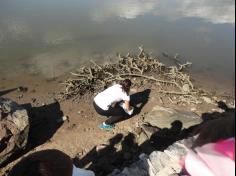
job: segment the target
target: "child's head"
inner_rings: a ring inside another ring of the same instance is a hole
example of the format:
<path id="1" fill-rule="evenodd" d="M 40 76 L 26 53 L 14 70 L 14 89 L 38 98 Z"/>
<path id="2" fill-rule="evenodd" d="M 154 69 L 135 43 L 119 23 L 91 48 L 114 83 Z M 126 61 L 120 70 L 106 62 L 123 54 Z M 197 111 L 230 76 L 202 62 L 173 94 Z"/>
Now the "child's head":
<path id="1" fill-rule="evenodd" d="M 126 79 L 122 81 L 120 82 L 122 83 L 120 83 L 122 87 L 123 91 L 124 91 L 128 94 L 129 94 L 130 88 L 132 85 L 132 83 L 130 79 Z"/>
<path id="2" fill-rule="evenodd" d="M 10 172 L 9 176 L 72 176 L 73 164 L 71 158 L 67 155 L 60 151 L 56 150 L 44 150 L 46 151 L 42 151 L 31 154 L 28 156 L 24 158 L 18 163 L 16 164 Z"/>

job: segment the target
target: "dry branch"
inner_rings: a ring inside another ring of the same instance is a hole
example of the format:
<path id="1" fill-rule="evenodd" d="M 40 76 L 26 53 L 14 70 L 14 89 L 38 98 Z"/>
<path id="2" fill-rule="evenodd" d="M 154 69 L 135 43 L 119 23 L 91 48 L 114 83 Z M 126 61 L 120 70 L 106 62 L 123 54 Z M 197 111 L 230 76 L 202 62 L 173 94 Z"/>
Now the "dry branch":
<path id="1" fill-rule="evenodd" d="M 178 64 L 177 66 L 167 67 L 157 59 L 152 57 L 144 51 L 143 47 L 139 47 L 140 53 L 137 55 L 132 56 L 129 52 L 125 57 L 118 53 L 118 62 L 108 64 L 100 65 L 93 61 L 90 61 L 92 66 L 83 67 L 79 69 L 75 72 L 71 72 L 72 78 L 67 79 L 63 84 L 66 86 L 65 91 L 60 93 L 60 99 L 63 100 L 71 98 L 78 98 L 89 93 L 95 93 L 116 82 L 128 78 L 136 78 L 134 84 L 141 84 L 144 80 L 151 85 L 155 83 L 159 84 L 156 86 L 160 93 L 165 94 L 173 103 L 171 96 L 190 96 L 197 97 L 196 92 L 198 92 L 194 87 L 191 81 L 190 75 L 184 70 L 193 64 L 189 62 L 182 64 Z M 189 87 L 190 90 L 186 91 L 183 87 Z M 191 101 L 197 98 L 191 98 Z M 180 97 L 177 101 L 181 101 Z"/>

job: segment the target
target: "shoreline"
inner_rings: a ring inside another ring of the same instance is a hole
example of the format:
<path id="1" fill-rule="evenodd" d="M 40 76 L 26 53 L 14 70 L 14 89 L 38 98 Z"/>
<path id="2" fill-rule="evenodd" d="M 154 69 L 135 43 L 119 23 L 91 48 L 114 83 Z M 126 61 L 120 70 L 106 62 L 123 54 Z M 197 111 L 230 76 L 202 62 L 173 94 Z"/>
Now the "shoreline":
<path id="1" fill-rule="evenodd" d="M 119 123 L 116 130 L 110 133 L 99 130 L 98 125 L 105 119 L 98 117 L 98 116 L 92 107 L 92 97 L 87 97 L 82 100 L 84 101 L 74 102 L 71 99 L 60 102 L 60 108 L 64 115 L 69 117 L 69 122 L 65 122 L 49 140 L 41 145 L 38 146 L 33 150 L 26 154 L 27 155 L 32 152 L 48 149 L 57 149 L 63 151 L 73 158 L 78 155 L 82 157 L 88 153 L 95 146 L 106 144 L 115 134 L 124 134 L 124 136 L 132 131 L 133 126 L 138 123 L 143 114 L 150 112 L 153 107 L 158 104 L 167 107 L 185 110 L 189 111 L 193 111 L 200 116 L 205 113 L 221 112 L 221 109 L 217 108 L 217 106 L 212 104 L 204 104 L 197 106 L 190 105 L 186 107 L 187 106 L 170 105 L 168 101 L 163 104 L 159 101 L 155 92 L 155 89 L 152 88 L 149 102 L 144 107 L 141 114 L 134 118 Z M 2 96 L 8 98 L 20 104 L 30 104 L 34 107 L 41 107 L 49 105 L 54 102 L 55 92 L 63 91 L 64 87 L 61 83 L 65 81 L 69 74 L 67 74 L 54 79 L 46 79 L 45 77 L 38 75 L 21 75 L 22 79 L 17 79 L 13 77 L 4 79 L 0 78 L 1 82 L 0 91 L 18 87 L 21 86 L 29 89 L 25 92 L 13 91 Z M 207 89 L 206 83 L 204 89 L 208 92 L 215 92 L 215 96 L 227 96 L 218 98 L 226 102 L 232 102 L 235 93 L 233 89 L 232 92 L 222 93 L 218 94 L 217 90 L 212 90 L 211 88 Z M 132 93 L 139 92 L 149 88 L 148 85 L 146 85 L 133 89 Z M 2 169 L 2 173 L 12 167 L 18 160 L 16 160 Z M 202 87 L 199 80 L 194 80 L 194 85 Z M 95 133 L 98 137 L 94 138 Z M 210 80 L 205 82 L 210 83 Z"/>
<path id="2" fill-rule="evenodd" d="M 23 73 L 19 76 L 13 75 L 15 76 L 4 75 L 0 75 L 0 80 L 1 82 L 0 87 L 0 91 L 2 91 L 6 89 L 10 89 L 16 87 L 24 86 L 25 87 L 35 87 L 39 85 L 39 84 L 43 84 L 42 87 L 48 87 L 49 92 L 50 90 L 50 84 L 51 82 L 58 83 L 58 85 L 62 82 L 69 76 L 69 72 L 65 74 L 54 78 L 46 78 L 44 75 L 40 74 L 35 74 L 35 75 Z M 235 97 L 235 82 L 233 81 L 225 81 L 224 83 L 215 81 L 203 75 L 200 75 L 196 73 L 191 73 L 191 75 L 194 85 L 199 88 L 206 90 L 208 92 L 213 92 L 219 95 L 221 95 L 225 94 L 228 96 Z M 48 89 L 43 89 L 46 91 Z M 56 87 L 60 87 L 62 86 L 58 86 Z M 20 79 L 18 78 L 21 77 Z"/>

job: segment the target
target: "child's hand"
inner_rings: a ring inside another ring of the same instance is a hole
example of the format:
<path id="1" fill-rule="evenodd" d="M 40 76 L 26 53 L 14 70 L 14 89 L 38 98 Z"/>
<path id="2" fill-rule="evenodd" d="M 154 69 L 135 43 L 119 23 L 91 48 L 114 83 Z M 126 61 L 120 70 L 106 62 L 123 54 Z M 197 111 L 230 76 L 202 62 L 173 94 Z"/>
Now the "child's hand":
<path id="1" fill-rule="evenodd" d="M 132 115 L 134 111 L 134 108 L 132 106 L 131 109 L 132 110 L 126 111 L 127 114 Z"/>
<path id="2" fill-rule="evenodd" d="M 119 105 L 120 107 L 124 109 L 124 110 L 127 114 L 132 115 L 134 111 L 134 108 L 132 107 L 130 107 L 130 110 L 127 110 L 127 109 L 124 102 L 121 102 Z"/>
<path id="3" fill-rule="evenodd" d="M 125 110 L 126 109 L 125 104 L 126 103 L 122 102 L 118 105 Z"/>

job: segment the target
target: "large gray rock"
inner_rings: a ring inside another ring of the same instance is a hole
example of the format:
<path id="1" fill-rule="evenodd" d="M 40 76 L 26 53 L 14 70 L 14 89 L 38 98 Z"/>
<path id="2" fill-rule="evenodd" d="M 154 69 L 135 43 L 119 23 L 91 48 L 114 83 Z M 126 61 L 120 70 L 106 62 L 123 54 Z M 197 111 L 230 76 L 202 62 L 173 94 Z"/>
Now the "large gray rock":
<path id="1" fill-rule="evenodd" d="M 163 152 L 161 151 L 156 151 L 152 152 L 149 156 L 144 154 L 140 155 L 140 160 L 133 164 L 129 167 L 124 168 L 122 171 L 116 170 L 112 171 L 114 172 L 108 175 L 109 176 L 169 176 L 173 174 L 180 173 L 182 169 L 181 165 L 179 164 L 181 159 L 184 157 L 192 146 L 194 141 L 195 141 L 195 137 L 190 137 L 192 138 L 185 139 L 177 142 L 170 146 L 165 150 Z"/>
<path id="2" fill-rule="evenodd" d="M 155 106 L 151 112 L 147 114 L 144 118 L 144 122 L 146 122 L 154 126 L 161 128 L 171 128 L 171 124 L 176 121 L 178 121 L 182 122 L 183 126 L 183 128 L 187 128 L 186 129 L 190 127 L 201 123 L 202 121 L 202 119 L 196 114 L 192 112 L 186 111 L 182 111 L 169 108 L 167 108 L 159 106 Z"/>
<path id="3" fill-rule="evenodd" d="M 27 143 L 29 130 L 29 117 L 27 111 L 20 106 L 16 103 L 8 99 L 2 98 L 0 96 L 0 165 L 16 152 L 22 149 L 24 149 Z"/>

